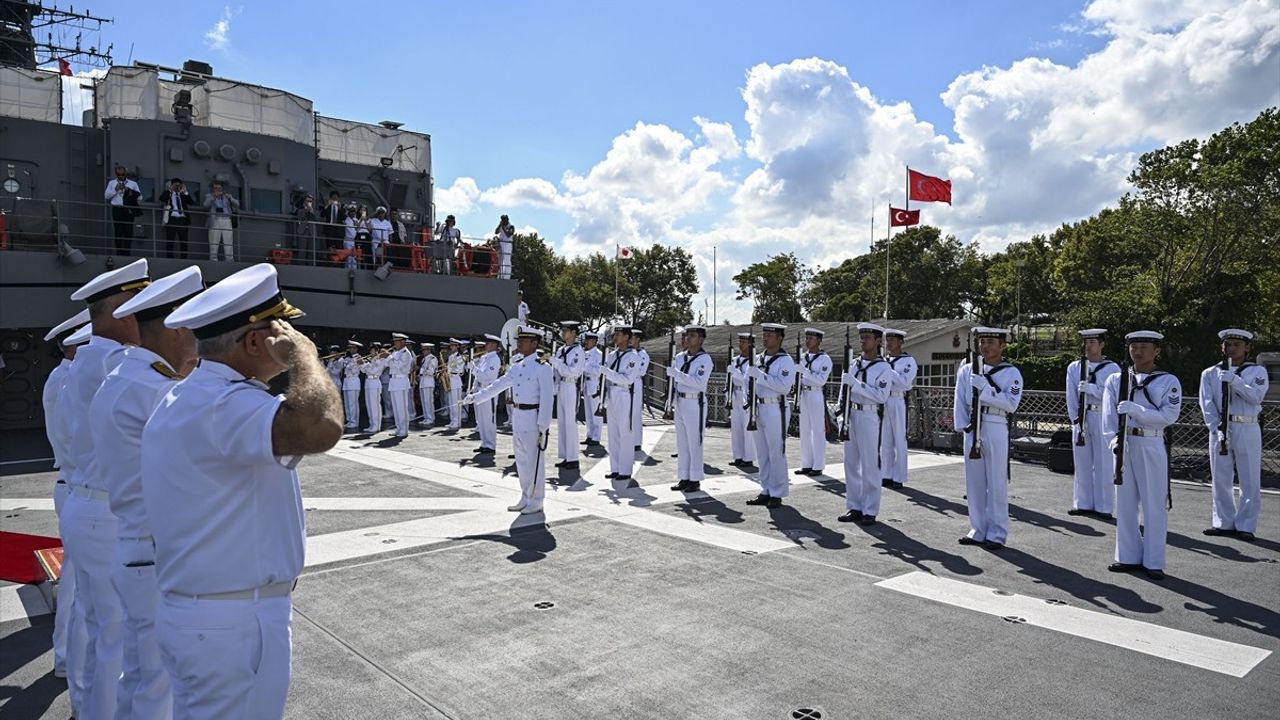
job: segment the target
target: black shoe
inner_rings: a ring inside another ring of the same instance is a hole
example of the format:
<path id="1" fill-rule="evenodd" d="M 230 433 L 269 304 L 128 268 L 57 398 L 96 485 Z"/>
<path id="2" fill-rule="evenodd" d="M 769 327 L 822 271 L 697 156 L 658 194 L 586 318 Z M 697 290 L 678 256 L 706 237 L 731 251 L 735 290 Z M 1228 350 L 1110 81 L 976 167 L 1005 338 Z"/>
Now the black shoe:
<path id="1" fill-rule="evenodd" d="M 689 481 L 686 486 L 684 491 L 689 493 L 694 492 L 700 492 L 700 481 Z"/>
<path id="2" fill-rule="evenodd" d="M 562 460 L 555 462 L 554 467 L 559 468 L 563 467 L 564 465 L 567 461 L 563 460 Z"/>
<path id="3" fill-rule="evenodd" d="M 476 448 L 473 452 L 475 454 L 483 454 L 486 450 L 486 448 L 482 447 L 478 447 L 480 448 Z"/>
<path id="4" fill-rule="evenodd" d="M 1233 530 L 1216 527 L 1211 527 L 1204 530 L 1203 534 L 1207 536 L 1229 536 L 1237 533 Z"/>
<path id="5" fill-rule="evenodd" d="M 770 497 L 767 503 L 767 507 L 770 509 L 774 509 L 782 507 L 782 499 L 775 497 Z"/>
<path id="6" fill-rule="evenodd" d="M 612 480 L 619 478 L 619 474 L 615 472 L 609 472 L 605 477 L 605 479 Z"/>
<path id="7" fill-rule="evenodd" d="M 893 483 L 892 479 L 884 478 L 882 481 L 882 487 L 887 488 L 892 487 Z"/>
<path id="8" fill-rule="evenodd" d="M 841 515 L 836 519 L 840 522 L 858 522 L 862 517 L 862 512 L 855 510 L 848 510 L 845 514 Z"/>
<path id="9" fill-rule="evenodd" d="M 629 475 L 619 475 L 614 479 L 619 482 L 624 481 L 630 482 L 633 478 Z"/>
<path id="10" fill-rule="evenodd" d="M 1251 543 L 1256 541 L 1256 537 L 1254 533 L 1246 531 L 1236 531 L 1235 535 L 1239 539 Z"/>
<path id="11" fill-rule="evenodd" d="M 1085 516 L 1092 515 L 1094 511 L 1074 508 L 1068 511 L 1067 514 L 1071 516 Z"/>
<path id="12" fill-rule="evenodd" d="M 903 489 L 905 483 L 894 481 L 890 482 L 890 488 L 897 490 Z"/>
<path id="13" fill-rule="evenodd" d="M 1130 573 L 1144 569 L 1142 565 L 1137 563 L 1126 563 L 1114 562 L 1107 567 L 1108 571 L 1115 573 Z"/>
<path id="14" fill-rule="evenodd" d="M 870 526 L 876 524 L 876 516 L 872 515 L 863 515 L 858 521 L 859 526 Z"/>
<path id="15" fill-rule="evenodd" d="M 759 494 L 756 498 L 746 501 L 746 505 L 763 506 L 767 505 L 771 498 L 765 494 Z"/>
<path id="16" fill-rule="evenodd" d="M 678 483 L 669 488 L 673 491 L 685 491 L 689 484 L 689 480 L 679 480 Z"/>
<path id="17" fill-rule="evenodd" d="M 806 467 L 805 468 L 801 468 L 794 471 L 793 474 L 796 475 L 806 476 L 810 474 L 811 469 Z"/>
<path id="18" fill-rule="evenodd" d="M 634 451 L 637 452 L 642 452 L 642 446 L 638 445 L 637 445 L 635 446 L 634 447 Z"/>
<path id="19" fill-rule="evenodd" d="M 575 470 L 579 469 L 580 465 L 579 461 L 565 461 L 558 466 L 562 469 L 571 470 Z"/>
<path id="20" fill-rule="evenodd" d="M 1147 577 L 1152 580 L 1160 581 L 1165 578 L 1164 570 L 1147 568 L 1143 567 L 1144 570 Z"/>
<path id="21" fill-rule="evenodd" d="M 1095 511 L 1090 511 L 1088 514 L 1092 517 L 1100 520 L 1107 521 L 1114 521 L 1114 518 L 1112 514 L 1103 512 Z"/>
<path id="22" fill-rule="evenodd" d="M 983 545 L 985 549 L 992 551 L 999 551 L 1005 549 L 1005 544 L 1000 542 L 992 541 L 984 541 Z"/>
<path id="23" fill-rule="evenodd" d="M 964 545 L 972 546 L 981 544 L 981 542 L 977 540 L 966 535 L 961 537 L 958 541 L 959 544 Z"/>
<path id="24" fill-rule="evenodd" d="M 516 455 L 512 454 L 507 455 L 508 459 L 514 459 Z"/>
<path id="25" fill-rule="evenodd" d="M 491 448 L 484 447 L 479 450 L 479 454 L 495 454 L 495 449 Z"/>
<path id="26" fill-rule="evenodd" d="M 732 467 L 741 467 L 745 462 L 741 460 L 736 458 L 728 464 Z"/>
<path id="27" fill-rule="evenodd" d="M 824 474 L 824 470 L 814 468 L 808 471 L 807 475 L 812 477 L 821 476 Z"/>

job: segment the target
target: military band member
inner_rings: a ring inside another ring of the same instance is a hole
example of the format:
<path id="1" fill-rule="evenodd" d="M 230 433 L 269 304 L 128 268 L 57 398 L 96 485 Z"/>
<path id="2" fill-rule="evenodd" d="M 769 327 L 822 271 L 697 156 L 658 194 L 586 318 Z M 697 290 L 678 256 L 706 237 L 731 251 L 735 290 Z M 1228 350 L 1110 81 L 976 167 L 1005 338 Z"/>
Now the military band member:
<path id="1" fill-rule="evenodd" d="M 606 395 L 608 422 L 608 441 L 607 448 L 610 464 L 610 473 L 606 474 L 606 479 L 630 481 L 636 456 L 636 438 L 639 431 L 635 409 L 641 402 L 640 394 L 643 375 L 641 360 L 629 346 L 631 331 L 630 326 L 620 325 L 613 328 L 614 349 L 608 354 L 601 374 L 606 385 Z"/>
<path id="2" fill-rule="evenodd" d="M 644 379 L 647 375 L 651 362 L 651 358 L 648 352 L 642 347 L 643 331 L 639 328 L 633 327 L 630 332 L 630 347 L 637 361 L 639 377 L 635 391 L 635 402 L 632 408 L 632 424 L 634 439 L 634 451 L 638 453 L 642 452 L 644 426 L 643 425 L 642 413 L 645 403 L 645 396 Z"/>
<path id="3" fill-rule="evenodd" d="M 433 343 L 423 342 L 420 349 L 421 353 L 418 369 L 418 386 L 419 398 L 422 408 L 421 423 L 427 427 L 432 427 L 436 421 L 435 412 L 436 407 L 435 392 L 435 377 L 438 370 L 439 361 L 434 352 L 435 347 Z"/>
<path id="4" fill-rule="evenodd" d="M 751 348 L 755 337 L 749 332 L 738 332 L 737 337 L 739 354 L 728 361 L 727 373 L 730 384 L 730 413 L 731 447 L 734 460 L 730 463 L 734 468 L 754 465 L 755 453 L 754 443 L 747 430 L 749 412 L 747 405 L 747 370 L 752 365 Z"/>
<path id="5" fill-rule="evenodd" d="M 1103 433 L 1102 414 L 1103 388 L 1108 377 L 1121 371 L 1119 365 L 1103 355 L 1106 329 L 1092 328 L 1078 332 L 1082 340 L 1086 367 L 1082 378 L 1079 358 L 1068 365 L 1066 373 L 1066 398 L 1068 413 L 1073 423 L 1073 446 L 1074 476 L 1072 509 L 1067 513 L 1071 515 L 1095 515 L 1107 518 L 1112 516 L 1115 492 L 1113 480 L 1114 456 Z M 1082 446 L 1080 442 L 1082 411 L 1084 415 Z M 1084 396 L 1085 407 L 1080 407 L 1080 395 Z"/>
<path id="6" fill-rule="evenodd" d="M 412 405 L 412 388 L 409 381 L 409 377 L 415 362 L 413 354 L 407 347 L 408 336 L 402 333 L 392 333 L 393 349 L 386 361 L 390 376 L 386 392 L 390 396 L 397 437 L 407 437 Z"/>
<path id="7" fill-rule="evenodd" d="M 790 409 L 787 398 L 795 383 L 795 362 L 782 347 L 786 326 L 774 323 L 763 323 L 764 351 L 758 363 L 747 370 L 748 380 L 755 379 L 756 429 L 753 437 L 759 468 L 758 477 L 762 487 L 761 493 L 754 499 L 747 501 L 747 505 L 762 505 L 772 508 L 781 507 L 782 499 L 790 494 L 785 442 L 790 416 Z"/>
<path id="8" fill-rule="evenodd" d="M 882 424 L 881 461 L 882 486 L 901 490 L 908 478 L 907 412 L 906 397 L 913 387 L 918 370 L 915 359 L 902 349 L 907 335 L 903 330 L 886 328 L 884 333 L 885 349 L 884 357 L 893 373 L 889 377 L 891 381 L 889 396 L 884 405 L 884 415 Z"/>
<path id="9" fill-rule="evenodd" d="M 343 358 L 340 354 L 341 348 L 337 345 L 330 345 L 328 348 L 328 353 L 331 357 L 325 361 L 325 366 L 328 373 L 334 382 L 336 387 L 340 390 L 342 385 Z"/>
<path id="10" fill-rule="evenodd" d="M 1171 497 L 1167 451 L 1164 436 L 1165 428 L 1177 421 L 1181 410 L 1182 390 L 1176 377 L 1155 367 L 1164 338 L 1160 333 L 1146 330 L 1129 333 L 1125 338 L 1131 362 L 1129 388 L 1128 397 L 1120 397 L 1120 372 L 1108 377 L 1104 387 L 1103 418 L 1109 446 L 1116 446 L 1121 415 L 1126 422 L 1121 485 L 1116 488 L 1116 561 L 1107 568 L 1113 572 L 1133 572 L 1144 570 L 1149 578 L 1158 580 L 1164 577 L 1169 502 Z"/>
<path id="11" fill-rule="evenodd" d="M 711 356 L 702 349 L 707 329 L 702 326 L 689 326 L 684 329 L 685 350 L 677 355 L 668 371 L 672 378 L 675 397 L 671 399 L 674 412 L 678 459 L 677 475 L 678 483 L 671 489 L 686 492 L 697 492 L 704 477 L 704 439 L 707 408 L 706 390 L 713 364 Z"/>
<path id="12" fill-rule="evenodd" d="M 585 366 L 584 349 L 576 342 L 580 324 L 576 321 L 561 321 L 561 339 L 564 344 L 554 353 L 551 362 L 557 397 L 558 460 L 556 467 L 566 469 L 579 469 L 577 411 L 581 388 L 581 379 Z"/>
<path id="13" fill-rule="evenodd" d="M 1204 420 L 1210 431 L 1210 457 L 1213 487 L 1212 526 L 1203 532 L 1207 535 L 1232 535 L 1247 541 L 1254 541 L 1260 506 L 1262 443 L 1259 420 L 1267 387 L 1267 369 L 1248 360 L 1254 335 L 1246 330 L 1232 328 L 1219 332 L 1224 361 L 1202 371 L 1199 397 Z M 1233 476 L 1238 478 L 1240 490 L 1238 503 L 1235 497 Z M 1228 386 L 1228 398 L 1224 409 L 1223 386 Z M 1224 410 L 1226 433 L 1222 432 Z"/>
<path id="14" fill-rule="evenodd" d="M 461 353 L 461 341 L 455 338 L 450 338 L 445 362 L 446 366 L 446 372 L 450 381 L 450 385 L 447 399 L 449 404 L 449 420 L 448 429 L 457 431 L 461 428 L 463 415 L 461 399 L 464 394 L 464 389 L 462 385 L 462 375 L 466 367 L 466 362 Z"/>
<path id="15" fill-rule="evenodd" d="M 487 333 L 483 338 L 484 344 L 482 353 L 468 365 L 472 378 L 472 388 L 483 388 L 495 382 L 501 373 L 502 360 L 498 350 L 501 344 L 501 337 Z M 480 447 L 475 451 L 479 454 L 495 454 L 497 434 L 497 421 L 496 417 L 497 399 L 495 397 L 486 401 L 473 403 L 475 413 L 477 433 L 480 439 Z"/>
<path id="16" fill-rule="evenodd" d="M 825 467 L 826 435 L 825 431 L 826 411 L 824 388 L 832 370 L 832 359 L 820 348 L 824 332 L 811 327 L 804 330 L 806 351 L 802 356 L 797 372 L 800 378 L 797 408 L 799 415 L 799 431 L 801 466 L 794 474 L 815 476 L 823 474 Z"/>
<path id="17" fill-rule="evenodd" d="M 69 427 L 69 495 L 60 518 L 60 535 L 75 572 L 75 602 L 83 609 L 87 642 L 83 697 L 75 709 L 77 718 L 112 717 L 117 710 L 117 687 L 123 663 L 123 610 L 111 580 L 116 561 L 117 518 L 112 514 L 91 429 L 96 422 L 109 422 L 109 418 L 90 416 L 90 404 L 106 376 L 122 362 L 126 345 L 138 344 L 137 322 L 131 315 L 117 320 L 112 313 L 149 284 L 147 261 L 143 259 L 102 274 L 77 289 L 70 299 L 87 303 L 91 314 L 92 339 L 77 351 L 76 361 L 71 364 L 57 410 Z"/>
<path id="18" fill-rule="evenodd" d="M 358 354 L 364 345 L 354 340 L 349 340 L 347 346 L 347 351 L 344 357 L 342 391 L 345 413 L 345 428 L 351 430 L 358 428 L 360 408 L 359 403 L 361 384 L 360 376 L 361 372 Z"/>
<path id="19" fill-rule="evenodd" d="M 597 416 L 596 412 L 600 403 L 605 402 L 600 394 L 600 384 L 602 380 L 601 367 L 604 361 L 605 349 L 599 343 L 599 334 L 590 331 L 583 334 L 584 344 L 584 364 L 582 390 L 586 431 L 586 439 L 582 444 L 589 447 L 599 446 L 603 427 L 603 419 Z"/>
<path id="20" fill-rule="evenodd" d="M 112 581 L 124 611 L 123 670 L 117 691 L 117 717 L 142 718 L 169 718 L 173 705 L 170 683 L 162 658 L 154 624 L 158 599 L 154 543 L 143 496 L 141 447 L 144 426 L 161 399 L 196 365 L 196 339 L 189 329 L 166 329 L 163 319 L 174 309 L 204 289 L 200 267 L 193 266 L 152 283 L 112 313 L 118 320 L 132 315 L 138 326 L 140 345 L 127 347 L 120 365 L 107 376 L 91 404 L 90 416 L 103 419 L 94 423 L 92 432 L 102 478 L 109 494 L 109 507 L 118 520 Z"/>
<path id="21" fill-rule="evenodd" d="M 283 717 L 291 672 L 291 593 L 304 566 L 306 532 L 297 466 L 303 456 L 329 451 L 342 436 L 341 403 L 309 339 L 286 322 L 303 314 L 282 296 L 274 267 L 264 263 L 238 271 L 180 306 L 164 320 L 168 328 L 191 328 L 197 339 L 201 365 L 164 397 L 144 429 L 142 448 L 143 495 L 154 535 L 160 599 L 157 614 L 157 632 L 171 669 L 175 697 L 186 698 L 179 714 L 190 718 Z M 287 395 L 272 396 L 265 383 L 286 370 L 291 374 Z"/>
<path id="22" fill-rule="evenodd" d="M 391 348 L 385 348 L 383 357 L 380 364 L 381 369 L 379 377 L 382 389 L 379 419 L 376 425 L 380 430 L 385 427 L 388 421 L 394 419 L 391 399 L 392 395 L 390 391 L 391 381 L 391 364 L 390 360 Z"/>
<path id="23" fill-rule="evenodd" d="M 1008 535 L 1008 453 L 1009 449 L 1008 416 L 1016 411 L 1021 399 L 1023 381 L 1020 371 L 1003 357 L 1009 335 L 1008 329 L 977 327 L 973 332 L 977 339 L 982 371 L 975 376 L 970 363 L 963 364 L 957 374 L 954 401 L 954 428 L 965 428 L 965 473 L 970 532 L 958 541 L 963 545 L 981 544 L 992 550 L 1004 549 Z M 978 429 L 981 458 L 970 457 L 974 436 L 973 427 Z M 978 391 L 978 408 L 973 405 L 973 392 Z"/>
<path id="24" fill-rule="evenodd" d="M 509 507 L 509 511 L 530 514 L 542 512 L 545 493 L 545 474 L 543 458 L 552 420 L 552 403 L 554 399 L 554 384 L 551 366 L 537 360 L 536 350 L 541 339 L 541 332 L 532 327 L 521 327 L 517 337 L 520 360 L 513 360 L 506 373 L 500 378 L 464 398 L 465 403 L 488 402 L 509 388 L 513 397 L 512 412 L 512 439 L 521 491 L 519 500 Z"/>
<path id="25" fill-rule="evenodd" d="M 879 512 L 882 491 L 880 458 L 884 406 L 892 386 L 894 372 L 880 355 L 880 344 L 884 331 L 881 326 L 871 323 L 859 323 L 857 327 L 861 354 L 841 376 L 845 400 L 842 416 L 847 426 L 848 439 L 844 443 L 844 468 L 846 484 L 846 512 L 837 519 L 842 522 L 855 522 L 864 526 L 873 525 Z"/>
<path id="26" fill-rule="evenodd" d="M 365 376 L 365 408 L 368 415 L 369 426 L 364 431 L 370 433 L 380 432 L 382 428 L 382 398 L 383 390 L 382 375 L 387 363 L 387 359 L 383 356 L 381 343 L 376 341 L 371 344 L 370 355 L 360 363 L 360 370 Z"/>

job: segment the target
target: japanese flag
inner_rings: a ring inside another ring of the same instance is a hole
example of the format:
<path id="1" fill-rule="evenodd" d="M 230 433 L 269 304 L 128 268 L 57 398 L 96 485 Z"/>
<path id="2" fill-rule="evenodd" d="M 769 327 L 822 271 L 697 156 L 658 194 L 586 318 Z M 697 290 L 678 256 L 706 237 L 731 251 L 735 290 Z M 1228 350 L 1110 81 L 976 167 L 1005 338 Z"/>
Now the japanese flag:
<path id="1" fill-rule="evenodd" d="M 619 246 L 617 252 L 617 260 L 630 260 L 634 257 L 632 248 L 629 246 Z"/>

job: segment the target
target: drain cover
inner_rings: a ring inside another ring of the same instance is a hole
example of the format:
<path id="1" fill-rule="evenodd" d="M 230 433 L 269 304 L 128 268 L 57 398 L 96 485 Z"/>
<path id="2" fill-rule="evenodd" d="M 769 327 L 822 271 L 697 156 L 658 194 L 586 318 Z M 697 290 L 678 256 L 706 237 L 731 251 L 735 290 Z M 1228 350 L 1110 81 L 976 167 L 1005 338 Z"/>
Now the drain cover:
<path id="1" fill-rule="evenodd" d="M 1064 601 L 1059 599 L 1053 598 L 1044 600 L 1047 604 L 1060 606 L 1068 604 Z"/>
<path id="2" fill-rule="evenodd" d="M 555 604 L 549 601 L 540 601 L 533 604 L 536 609 L 540 609 L 543 610 L 553 608 Z"/>
<path id="3" fill-rule="evenodd" d="M 1022 624 L 1027 622 L 1026 619 L 1018 616 L 1010 615 L 1001 617 L 1003 621 L 1013 624 Z"/>
<path id="4" fill-rule="evenodd" d="M 821 720 L 823 714 L 821 710 L 814 708 L 809 708 L 798 708 L 791 711 L 790 716 L 793 720 Z"/>
<path id="5" fill-rule="evenodd" d="M 1002 590 L 994 590 L 993 593 L 1000 596 L 1011 596 L 1012 593 Z"/>

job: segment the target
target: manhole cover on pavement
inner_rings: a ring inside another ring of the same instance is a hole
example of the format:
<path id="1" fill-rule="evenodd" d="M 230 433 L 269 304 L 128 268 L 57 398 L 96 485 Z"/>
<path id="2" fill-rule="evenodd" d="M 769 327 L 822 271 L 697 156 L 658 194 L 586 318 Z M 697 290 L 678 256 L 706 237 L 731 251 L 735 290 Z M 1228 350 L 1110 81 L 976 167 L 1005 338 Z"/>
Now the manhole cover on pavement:
<path id="1" fill-rule="evenodd" d="M 1026 619 L 1018 616 L 1010 615 L 1001 617 L 1003 621 L 1013 624 L 1022 624 L 1027 622 Z"/>
<path id="2" fill-rule="evenodd" d="M 536 602 L 533 606 L 537 609 L 549 609 L 554 607 L 554 603 L 549 601 L 542 601 Z"/>
<path id="3" fill-rule="evenodd" d="M 811 708 L 798 708 L 791 711 L 790 716 L 793 720 L 821 720 L 823 716 L 821 709 Z"/>

